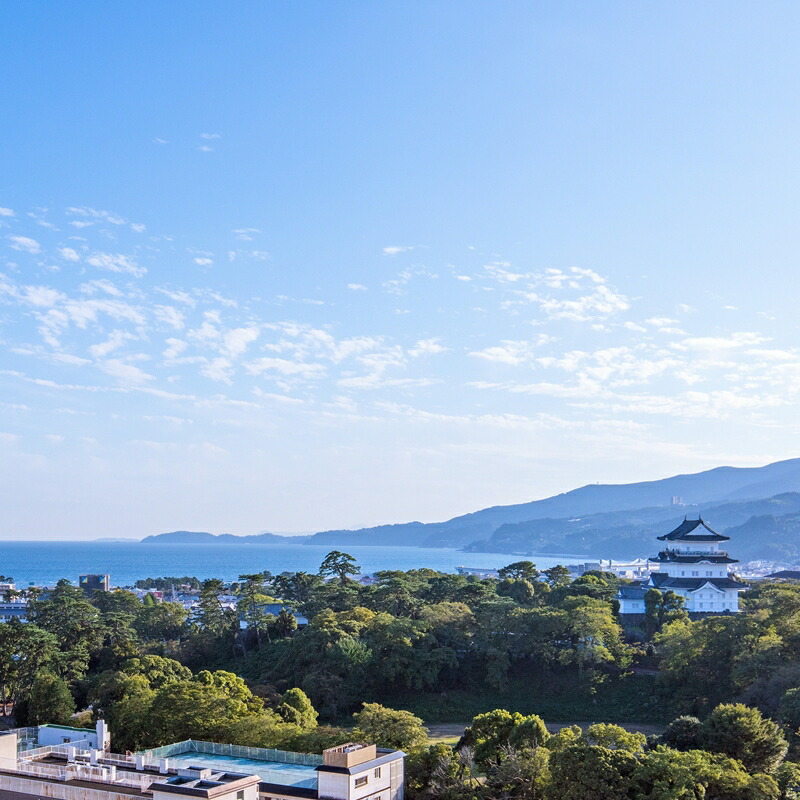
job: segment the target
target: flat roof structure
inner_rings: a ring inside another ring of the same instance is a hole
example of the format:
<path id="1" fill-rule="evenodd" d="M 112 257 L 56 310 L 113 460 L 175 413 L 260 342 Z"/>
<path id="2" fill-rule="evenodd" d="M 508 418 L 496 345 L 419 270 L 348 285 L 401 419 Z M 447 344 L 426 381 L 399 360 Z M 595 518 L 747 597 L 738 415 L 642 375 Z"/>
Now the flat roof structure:
<path id="1" fill-rule="evenodd" d="M 98 746 L 97 742 L 108 743 L 105 727 L 101 720 L 96 732 L 89 729 L 74 729 L 67 726 L 43 726 L 0 733 L 0 800 L 15 798 L 66 800 L 175 800 L 175 795 L 209 800 L 404 800 L 404 752 L 353 742 L 315 754 L 188 740 L 133 754 L 115 754 Z M 82 734 L 94 734 L 94 740 L 76 738 Z M 65 735 L 51 744 L 54 734 Z"/>

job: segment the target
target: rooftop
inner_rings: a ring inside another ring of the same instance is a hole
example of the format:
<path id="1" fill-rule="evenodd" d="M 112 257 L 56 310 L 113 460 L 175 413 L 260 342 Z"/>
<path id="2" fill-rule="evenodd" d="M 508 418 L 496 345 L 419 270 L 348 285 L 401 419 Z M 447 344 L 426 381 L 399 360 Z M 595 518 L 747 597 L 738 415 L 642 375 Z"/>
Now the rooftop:
<path id="1" fill-rule="evenodd" d="M 151 761 L 166 758 L 170 767 L 198 766 L 258 775 L 263 782 L 281 785 L 312 789 L 317 787 L 316 767 L 323 763 L 322 755 L 297 753 L 272 749 L 250 747 L 221 743 L 213 743 L 194 740 L 187 740 L 141 753 Z"/>
<path id="2" fill-rule="evenodd" d="M 722 535 L 713 530 L 700 518 L 696 520 L 689 520 L 685 518 L 679 526 L 669 533 L 663 536 L 657 537 L 660 541 L 714 542 L 727 541 L 730 537 Z"/>

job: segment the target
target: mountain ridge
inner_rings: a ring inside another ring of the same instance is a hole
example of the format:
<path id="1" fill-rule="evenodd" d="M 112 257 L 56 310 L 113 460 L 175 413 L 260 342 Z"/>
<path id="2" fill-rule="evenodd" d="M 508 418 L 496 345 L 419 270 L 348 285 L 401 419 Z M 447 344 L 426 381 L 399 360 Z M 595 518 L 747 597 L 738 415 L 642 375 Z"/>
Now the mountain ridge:
<path id="1" fill-rule="evenodd" d="M 570 541 L 563 529 L 569 520 L 591 516 L 600 528 L 582 526 L 595 539 L 592 548 L 558 545 L 562 552 L 583 552 L 594 556 L 603 545 L 616 554 L 611 557 L 630 557 L 633 553 L 621 554 L 620 547 L 641 548 L 642 533 L 649 533 L 656 516 L 660 524 L 683 512 L 683 507 L 670 505 L 672 497 L 683 498 L 687 512 L 733 503 L 762 501 L 800 491 L 800 457 L 771 463 L 760 467 L 717 467 L 704 471 L 627 484 L 590 484 L 553 496 L 525 503 L 490 507 L 434 523 L 411 522 L 376 526 L 354 530 L 328 530 L 306 535 L 290 536 L 267 533 L 242 536 L 185 531 L 149 535 L 141 541 L 148 543 L 240 543 L 310 544 L 336 546 L 376 546 L 401 543 L 407 546 L 467 548 L 474 551 L 488 551 L 483 548 L 491 545 L 491 552 L 530 552 L 530 543 Z M 619 519 L 613 536 L 603 536 L 601 515 L 629 512 L 625 521 Z M 747 525 L 740 513 L 730 525 Z M 511 531 L 505 526 L 523 525 L 522 529 Z M 541 534 L 546 527 L 550 538 L 545 540 Z M 562 534 L 553 539 L 556 529 L 562 529 Z M 512 543 L 503 540 L 513 532 Z M 634 512 L 650 521 L 638 520 Z M 778 524 L 779 530 L 788 530 L 787 526 Z M 546 551 L 556 552 L 551 545 Z"/>

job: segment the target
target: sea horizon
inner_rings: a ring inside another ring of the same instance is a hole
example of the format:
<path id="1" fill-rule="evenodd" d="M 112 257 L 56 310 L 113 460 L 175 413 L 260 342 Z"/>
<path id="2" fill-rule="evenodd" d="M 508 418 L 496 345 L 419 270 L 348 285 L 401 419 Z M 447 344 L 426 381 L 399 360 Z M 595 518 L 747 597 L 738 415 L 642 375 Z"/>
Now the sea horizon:
<path id="1" fill-rule="evenodd" d="M 66 541 L 8 541 L 4 542 L 0 572 L 11 577 L 20 588 L 29 585 L 51 585 L 63 577 L 75 583 L 81 574 L 109 574 L 112 586 L 125 587 L 145 578 L 194 576 L 200 579 L 219 578 L 225 581 L 234 581 L 242 574 L 266 570 L 276 574 L 287 571 L 316 572 L 324 556 L 333 549 L 341 549 L 354 556 L 364 575 L 386 569 L 405 570 L 424 568 L 453 573 L 461 566 L 482 569 L 496 569 L 522 559 L 531 560 L 543 569 L 556 564 L 592 560 L 589 556 L 558 554 L 527 555 L 496 553 L 470 553 L 451 548 L 426 548 L 406 546 L 346 546 L 279 543 L 193 543 L 173 544 L 130 542 Z"/>

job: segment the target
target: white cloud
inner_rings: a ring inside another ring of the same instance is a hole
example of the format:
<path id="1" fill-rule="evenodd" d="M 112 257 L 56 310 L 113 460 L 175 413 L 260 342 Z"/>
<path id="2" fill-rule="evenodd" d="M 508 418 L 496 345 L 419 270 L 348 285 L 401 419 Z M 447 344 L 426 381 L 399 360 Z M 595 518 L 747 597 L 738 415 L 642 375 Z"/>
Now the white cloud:
<path id="1" fill-rule="evenodd" d="M 188 346 L 187 342 L 174 338 L 167 338 L 165 343 L 169 346 L 164 350 L 162 354 L 165 359 L 170 360 L 177 358 L 180 354 L 184 352 Z"/>
<path id="2" fill-rule="evenodd" d="M 440 343 L 440 339 L 436 338 L 429 338 L 431 339 L 419 340 L 413 348 L 409 349 L 408 353 L 413 357 L 416 357 L 439 354 L 447 351 L 447 348 Z"/>
<path id="3" fill-rule="evenodd" d="M 727 336 L 697 337 L 688 337 L 679 342 L 674 343 L 672 347 L 679 350 L 715 351 L 735 349 L 745 347 L 752 347 L 769 340 L 765 337 L 755 332 L 735 332 Z"/>
<path id="4" fill-rule="evenodd" d="M 23 251 L 33 254 L 37 254 L 41 252 L 41 246 L 37 241 L 29 237 L 17 235 L 12 235 L 7 237 L 11 242 L 11 247 L 16 250 Z"/>
<path id="5" fill-rule="evenodd" d="M 130 227 L 134 232 L 141 233 L 146 230 L 146 225 L 139 223 L 130 223 Z"/>
<path id="6" fill-rule="evenodd" d="M 667 317 L 653 317 L 646 320 L 645 321 L 646 324 L 659 328 L 670 326 L 677 324 L 677 320 Z"/>
<path id="7" fill-rule="evenodd" d="M 101 343 L 96 344 L 89 347 L 90 354 L 96 358 L 101 358 L 120 348 L 126 340 L 132 338 L 130 335 L 120 330 L 114 330 L 109 336 L 107 340 Z"/>
<path id="8" fill-rule="evenodd" d="M 27 286 L 23 288 L 21 296 L 24 300 L 34 306 L 39 307 L 47 308 L 51 307 L 64 298 L 64 295 L 58 291 L 48 287 L 40 286 Z"/>
<path id="9" fill-rule="evenodd" d="M 154 313 L 157 320 L 177 330 L 183 329 L 185 324 L 184 319 L 184 315 L 173 306 L 157 305 L 154 309 Z"/>
<path id="10" fill-rule="evenodd" d="M 574 300 L 561 299 L 552 297 L 541 297 L 534 293 L 529 295 L 529 299 L 538 303 L 541 309 L 550 317 L 582 322 L 590 320 L 597 315 L 608 315 L 626 310 L 630 307 L 628 299 L 623 295 L 615 292 L 603 284 L 598 284 L 591 294 L 584 295 Z"/>
<path id="11" fill-rule="evenodd" d="M 179 302 L 192 307 L 196 307 L 196 299 L 186 292 L 181 290 L 171 290 L 160 287 L 156 287 L 156 291 L 165 295 L 176 302 Z"/>
<path id="12" fill-rule="evenodd" d="M 87 259 L 87 263 L 98 268 L 120 273 L 126 273 L 138 278 L 143 277 L 147 272 L 146 268 L 139 266 L 129 257 L 123 254 L 115 254 L 100 252 L 95 252 Z"/>
<path id="13" fill-rule="evenodd" d="M 71 262 L 76 262 L 80 260 L 80 256 L 75 249 L 68 247 L 63 247 L 58 250 L 61 257 L 65 260 Z"/>
<path id="14" fill-rule="evenodd" d="M 392 256 L 405 252 L 413 250 L 415 248 L 412 246 L 387 246 L 382 249 L 382 251 L 384 254 Z"/>
<path id="15" fill-rule="evenodd" d="M 263 357 L 243 364 L 247 372 L 253 375 L 260 375 L 266 372 L 276 372 L 285 376 L 298 376 L 310 379 L 321 377 L 325 371 L 324 367 L 319 364 L 298 362 L 280 358 Z"/>
<path id="16" fill-rule="evenodd" d="M 516 283 L 524 279 L 530 279 L 532 276 L 528 274 L 513 272 L 507 268 L 511 266 L 509 262 L 496 262 L 483 267 L 489 275 L 502 283 Z"/>
<path id="17" fill-rule="evenodd" d="M 230 383 L 230 378 L 232 374 L 232 363 L 229 359 L 222 357 L 218 357 L 213 359 L 202 367 L 201 374 L 215 381 Z"/>
<path id="18" fill-rule="evenodd" d="M 125 362 L 119 359 L 111 359 L 98 362 L 98 366 L 102 371 L 123 383 L 136 385 L 144 383 L 153 379 L 153 377 L 134 365 Z"/>
<path id="19" fill-rule="evenodd" d="M 70 207 L 66 209 L 67 215 L 76 216 L 97 220 L 104 221 L 114 225 L 124 225 L 128 222 L 125 218 L 115 213 L 102 210 L 98 210 L 90 207 Z M 80 223 L 73 222 L 72 225 L 80 226 Z"/>
<path id="20" fill-rule="evenodd" d="M 347 288 L 352 291 L 368 291 L 367 286 L 357 283 L 347 283 Z"/>
<path id="21" fill-rule="evenodd" d="M 214 148 L 207 145 L 199 145 L 197 148 L 198 151 L 203 152 L 213 152 Z"/>
<path id="22" fill-rule="evenodd" d="M 260 229 L 250 227 L 248 228 L 244 228 L 234 229 L 232 232 L 237 240 L 244 241 L 252 241 L 255 235 L 262 233 Z"/>
<path id="23" fill-rule="evenodd" d="M 512 366 L 517 366 L 529 362 L 532 356 L 533 350 L 531 343 L 527 341 L 504 340 L 498 345 L 492 346 L 479 351 L 470 352 L 469 355 L 475 357 L 488 361 L 505 364 Z"/>
<path id="24" fill-rule="evenodd" d="M 197 257 L 193 259 L 195 264 L 202 266 L 210 266 L 214 263 L 213 259 L 206 257 Z"/>
<path id="25" fill-rule="evenodd" d="M 96 279 L 86 282 L 80 286 L 80 291 L 86 294 L 94 295 L 99 291 L 101 291 L 115 297 L 122 297 L 123 293 L 110 281 L 106 279 Z"/>
<path id="26" fill-rule="evenodd" d="M 201 133 L 199 137 L 208 140 L 216 140 L 221 138 L 221 135 L 217 133 Z"/>
<path id="27" fill-rule="evenodd" d="M 242 355 L 247 349 L 249 345 L 259 337 L 260 331 L 257 326 L 249 326 L 228 330 L 223 335 L 223 347 L 231 357 L 236 357 Z"/>
<path id="28" fill-rule="evenodd" d="M 11 209 L 6 207 L 0 207 L 0 217 L 11 217 L 15 216 L 15 212 Z"/>

